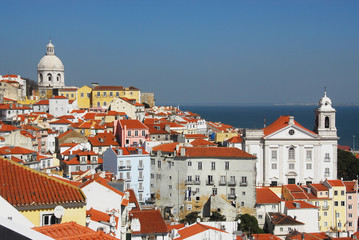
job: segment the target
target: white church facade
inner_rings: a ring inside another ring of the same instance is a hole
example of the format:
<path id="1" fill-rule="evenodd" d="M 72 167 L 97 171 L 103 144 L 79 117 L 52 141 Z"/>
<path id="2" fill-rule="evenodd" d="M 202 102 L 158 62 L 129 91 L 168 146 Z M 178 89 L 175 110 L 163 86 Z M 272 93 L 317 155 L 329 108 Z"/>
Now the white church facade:
<path id="1" fill-rule="evenodd" d="M 257 160 L 256 167 L 257 171 L 256 182 L 257 186 L 272 186 L 288 184 L 307 184 L 321 181 L 327 179 L 337 179 L 337 147 L 338 143 L 337 130 L 335 124 L 335 110 L 332 106 L 331 100 L 327 97 L 325 92 L 324 97 L 319 101 L 319 106 L 315 111 L 315 126 L 314 131 L 308 130 L 295 121 L 293 116 L 282 116 L 270 125 L 262 129 L 245 129 L 243 137 L 243 146 L 246 152 L 257 156 Z"/>

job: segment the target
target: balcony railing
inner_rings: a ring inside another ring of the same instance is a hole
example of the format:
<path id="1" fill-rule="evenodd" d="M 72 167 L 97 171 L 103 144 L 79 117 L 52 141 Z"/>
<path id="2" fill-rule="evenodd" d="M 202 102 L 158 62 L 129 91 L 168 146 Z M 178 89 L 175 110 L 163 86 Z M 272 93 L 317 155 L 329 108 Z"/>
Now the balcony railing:
<path id="1" fill-rule="evenodd" d="M 194 185 L 200 185 L 200 180 L 195 180 L 194 183 Z"/>
<path id="2" fill-rule="evenodd" d="M 143 170 L 144 169 L 144 165 L 140 165 L 139 164 L 138 169 Z"/>
<path id="3" fill-rule="evenodd" d="M 241 186 L 248 186 L 248 182 L 242 182 L 241 180 L 240 185 Z"/>
<path id="4" fill-rule="evenodd" d="M 212 181 L 207 180 L 206 183 L 206 185 L 214 185 L 214 182 Z"/>
<path id="5" fill-rule="evenodd" d="M 236 198 L 235 194 L 228 194 L 228 199 L 235 199 Z"/>
<path id="6" fill-rule="evenodd" d="M 186 180 L 185 183 L 187 185 L 193 185 L 193 181 L 191 180 Z"/>
<path id="7" fill-rule="evenodd" d="M 228 186 L 236 186 L 236 182 L 234 181 L 229 181 L 228 184 Z"/>
<path id="8" fill-rule="evenodd" d="M 224 180 L 220 180 L 219 183 L 220 186 L 223 186 L 227 184 L 228 183 Z"/>

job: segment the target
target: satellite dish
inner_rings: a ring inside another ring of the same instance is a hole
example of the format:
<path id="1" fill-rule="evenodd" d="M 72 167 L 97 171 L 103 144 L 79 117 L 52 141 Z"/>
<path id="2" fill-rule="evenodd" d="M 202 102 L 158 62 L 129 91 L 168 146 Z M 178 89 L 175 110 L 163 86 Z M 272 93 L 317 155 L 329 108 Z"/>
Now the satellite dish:
<path id="1" fill-rule="evenodd" d="M 91 169 L 90 172 L 91 175 L 95 174 L 97 172 L 93 169 Z"/>
<path id="2" fill-rule="evenodd" d="M 201 220 L 202 219 L 198 218 L 196 220 L 197 223 L 201 222 Z"/>
<path id="3" fill-rule="evenodd" d="M 238 218 L 237 223 L 240 224 L 241 222 L 240 218 L 239 220 Z"/>
<path id="4" fill-rule="evenodd" d="M 63 207 L 59 205 L 60 206 L 56 206 L 54 210 L 54 216 L 57 218 L 62 218 L 65 212 L 65 211 L 64 207 Z"/>

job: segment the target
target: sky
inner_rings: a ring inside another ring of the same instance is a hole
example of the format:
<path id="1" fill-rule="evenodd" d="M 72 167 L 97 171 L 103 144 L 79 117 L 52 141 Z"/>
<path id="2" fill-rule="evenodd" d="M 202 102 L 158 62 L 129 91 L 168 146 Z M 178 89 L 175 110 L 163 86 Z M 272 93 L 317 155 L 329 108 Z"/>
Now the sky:
<path id="1" fill-rule="evenodd" d="M 317 103 L 322 96 L 325 88 L 334 105 L 359 103 L 359 1 L 355 0 L 249 0 L 245 1 L 209 0 L 118 1 L 66 0 L 46 1 L 34 0 L 30 1 L 2 0 L 0 6 L 2 15 L 0 45 L 0 75 L 15 74 L 37 80 L 37 64 L 46 52 L 46 46 L 50 39 L 55 47 L 55 52 L 65 65 L 65 85 L 79 87 L 97 82 L 101 85 L 135 86 L 143 92 L 154 92 L 157 105 L 207 105 L 298 104 Z"/>

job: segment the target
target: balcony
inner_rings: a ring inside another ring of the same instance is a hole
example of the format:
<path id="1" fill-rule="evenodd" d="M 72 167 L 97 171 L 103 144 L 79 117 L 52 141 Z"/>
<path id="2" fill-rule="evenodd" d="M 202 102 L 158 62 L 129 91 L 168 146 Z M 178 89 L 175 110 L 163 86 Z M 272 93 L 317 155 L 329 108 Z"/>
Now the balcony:
<path id="1" fill-rule="evenodd" d="M 248 186 L 248 183 L 246 182 L 240 182 L 240 186 Z"/>
<path id="2" fill-rule="evenodd" d="M 212 181 L 207 180 L 206 183 L 206 185 L 214 185 L 214 182 Z"/>
<path id="3" fill-rule="evenodd" d="M 228 184 L 228 186 L 236 186 L 236 182 L 234 181 L 229 181 Z"/>
<path id="4" fill-rule="evenodd" d="M 220 186 L 224 186 L 228 183 L 224 180 L 220 180 L 218 184 Z"/>
<path id="5" fill-rule="evenodd" d="M 235 199 L 236 197 L 236 195 L 234 194 L 228 194 L 228 197 L 226 198 L 231 199 Z"/>
<path id="6" fill-rule="evenodd" d="M 187 185 L 193 185 L 193 181 L 191 180 L 186 180 L 185 183 Z"/>
<path id="7" fill-rule="evenodd" d="M 200 185 L 200 180 L 195 180 L 194 183 L 194 185 Z"/>
<path id="8" fill-rule="evenodd" d="M 141 192 L 145 191 L 144 190 L 144 188 L 143 187 L 139 187 L 138 191 Z"/>

